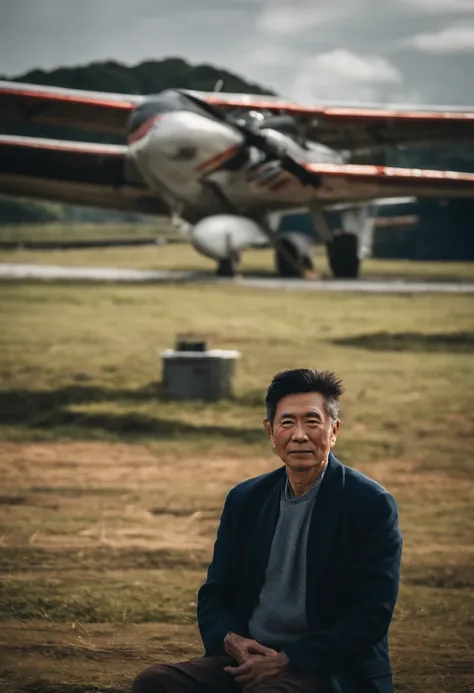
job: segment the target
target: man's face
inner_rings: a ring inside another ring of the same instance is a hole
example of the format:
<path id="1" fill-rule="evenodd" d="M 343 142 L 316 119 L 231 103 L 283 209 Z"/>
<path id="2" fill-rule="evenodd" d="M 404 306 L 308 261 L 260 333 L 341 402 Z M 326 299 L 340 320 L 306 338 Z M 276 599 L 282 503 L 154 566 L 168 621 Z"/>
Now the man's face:
<path id="1" fill-rule="evenodd" d="M 332 424 L 325 407 L 325 397 L 321 394 L 316 392 L 287 395 L 279 401 L 272 427 L 269 421 L 265 420 L 264 424 L 267 432 L 278 455 L 288 468 L 295 471 L 308 471 L 315 467 L 320 467 L 326 460 L 331 449 L 335 444 L 339 428 L 339 420 Z"/>

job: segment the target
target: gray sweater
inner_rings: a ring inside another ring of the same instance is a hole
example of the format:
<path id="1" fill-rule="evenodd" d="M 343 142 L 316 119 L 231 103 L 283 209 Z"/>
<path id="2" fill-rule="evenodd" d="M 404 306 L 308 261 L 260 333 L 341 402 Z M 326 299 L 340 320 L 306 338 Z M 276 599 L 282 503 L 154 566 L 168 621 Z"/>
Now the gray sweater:
<path id="1" fill-rule="evenodd" d="M 306 619 L 306 552 L 308 532 L 314 503 L 325 471 L 303 496 L 293 497 L 288 478 L 280 502 L 280 512 L 272 543 L 264 581 L 257 604 L 249 622 L 250 636 L 262 644 L 278 649 L 285 644 L 308 633 L 308 625 Z"/>

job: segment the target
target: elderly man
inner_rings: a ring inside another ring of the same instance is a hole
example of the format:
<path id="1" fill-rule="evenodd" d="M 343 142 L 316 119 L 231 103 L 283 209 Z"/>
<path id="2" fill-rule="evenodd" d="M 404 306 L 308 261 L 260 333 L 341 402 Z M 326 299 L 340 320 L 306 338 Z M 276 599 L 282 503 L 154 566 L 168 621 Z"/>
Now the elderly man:
<path id="1" fill-rule="evenodd" d="M 296 369 L 276 374 L 266 395 L 265 429 L 283 465 L 272 472 L 242 482 L 230 491 L 225 503 L 206 580 L 198 594 L 198 622 L 206 656 L 175 664 L 155 664 L 140 674 L 133 683 L 133 693 L 239 693 L 349 693 L 393 693 L 393 688 L 387 636 L 398 593 L 402 543 L 396 501 L 383 487 L 366 476 L 340 463 L 332 453 L 339 431 L 339 399 L 343 391 L 341 380 L 331 371 Z"/>

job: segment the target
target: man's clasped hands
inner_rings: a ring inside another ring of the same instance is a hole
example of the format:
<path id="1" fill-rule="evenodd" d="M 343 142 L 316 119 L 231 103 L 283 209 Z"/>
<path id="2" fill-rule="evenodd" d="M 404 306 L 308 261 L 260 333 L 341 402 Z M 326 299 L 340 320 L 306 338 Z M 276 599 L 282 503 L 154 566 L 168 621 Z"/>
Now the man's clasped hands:
<path id="1" fill-rule="evenodd" d="M 238 666 L 228 666 L 223 669 L 233 676 L 236 682 L 242 685 L 245 691 L 253 688 L 265 680 L 276 676 L 286 671 L 290 668 L 289 660 L 286 654 L 265 646 L 252 639 L 246 638 L 234 633 L 228 633 L 224 640 L 224 648 L 227 654 L 231 655 L 237 662 Z"/>

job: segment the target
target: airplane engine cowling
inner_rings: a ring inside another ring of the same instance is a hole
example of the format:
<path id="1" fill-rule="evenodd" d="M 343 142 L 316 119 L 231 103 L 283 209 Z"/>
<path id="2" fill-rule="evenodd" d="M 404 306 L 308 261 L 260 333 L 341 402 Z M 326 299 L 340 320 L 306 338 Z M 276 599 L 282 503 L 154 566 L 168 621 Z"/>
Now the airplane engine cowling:
<path id="1" fill-rule="evenodd" d="M 246 248 L 264 245 L 266 241 L 266 237 L 260 226 L 250 219 L 234 215 L 217 215 L 201 219 L 193 228 L 191 232 L 191 243 L 197 251 L 206 256 L 218 260 L 223 260 L 231 258 Z"/>
<path id="2" fill-rule="evenodd" d="M 300 276 L 297 267 L 300 267 L 308 271 L 312 271 L 314 267 L 312 256 L 312 241 L 308 236 L 297 232 L 290 232 L 278 233 L 279 245 L 284 252 L 278 249 L 275 252 L 275 259 L 276 269 L 279 276 L 288 277 L 293 277 Z M 295 261 L 291 263 L 291 258 Z"/>

